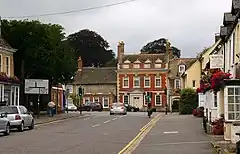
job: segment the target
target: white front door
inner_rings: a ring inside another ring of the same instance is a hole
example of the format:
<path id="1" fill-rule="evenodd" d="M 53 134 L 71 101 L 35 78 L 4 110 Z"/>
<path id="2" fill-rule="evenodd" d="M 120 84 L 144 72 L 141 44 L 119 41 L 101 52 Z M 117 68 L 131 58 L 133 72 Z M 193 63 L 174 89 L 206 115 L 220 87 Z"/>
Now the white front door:
<path id="1" fill-rule="evenodd" d="M 135 107 L 137 107 L 141 108 L 142 107 L 141 98 L 138 96 L 134 96 L 133 99 L 133 104 L 131 104 Z"/>

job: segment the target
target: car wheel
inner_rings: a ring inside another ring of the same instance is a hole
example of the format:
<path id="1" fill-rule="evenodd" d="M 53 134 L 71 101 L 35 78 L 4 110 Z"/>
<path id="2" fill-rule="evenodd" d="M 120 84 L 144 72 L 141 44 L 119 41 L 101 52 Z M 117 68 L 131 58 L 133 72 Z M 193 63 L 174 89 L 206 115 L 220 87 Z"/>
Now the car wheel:
<path id="1" fill-rule="evenodd" d="M 6 131 L 4 133 L 5 137 L 6 136 L 10 134 L 10 124 L 8 123 L 6 127 Z"/>
<path id="2" fill-rule="evenodd" d="M 34 120 L 32 120 L 31 125 L 32 126 L 29 126 L 30 131 L 31 130 L 34 129 Z"/>
<path id="3" fill-rule="evenodd" d="M 134 108 L 133 109 L 132 107 L 131 112 L 134 112 Z"/>
<path id="4" fill-rule="evenodd" d="M 18 129 L 21 133 L 22 132 L 24 131 L 24 122 L 22 122 Z"/>

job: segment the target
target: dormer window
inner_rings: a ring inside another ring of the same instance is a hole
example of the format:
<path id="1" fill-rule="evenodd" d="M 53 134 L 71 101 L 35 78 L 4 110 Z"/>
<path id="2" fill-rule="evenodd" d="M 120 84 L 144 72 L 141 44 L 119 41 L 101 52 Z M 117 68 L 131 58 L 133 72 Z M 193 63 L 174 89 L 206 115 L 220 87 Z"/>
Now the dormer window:
<path id="1" fill-rule="evenodd" d="M 181 73 L 185 72 L 185 65 L 179 65 L 179 72 Z"/>
<path id="2" fill-rule="evenodd" d="M 140 63 L 141 63 L 138 59 L 133 63 L 139 64 Z"/>
<path id="3" fill-rule="evenodd" d="M 152 62 L 148 59 L 144 62 L 146 63 L 150 63 Z"/>
<path id="4" fill-rule="evenodd" d="M 140 68 L 140 64 L 133 64 L 133 68 Z"/>
<path id="5" fill-rule="evenodd" d="M 144 68 L 150 68 L 151 66 L 151 64 L 144 64 Z"/>
<path id="6" fill-rule="evenodd" d="M 156 63 L 155 66 L 155 68 L 162 68 L 162 64 L 160 63 Z"/>
<path id="7" fill-rule="evenodd" d="M 128 60 L 125 60 L 124 63 L 125 64 L 127 64 L 132 63 Z"/>
<path id="8" fill-rule="evenodd" d="M 129 64 L 124 64 L 123 63 L 122 68 L 129 68 Z"/>

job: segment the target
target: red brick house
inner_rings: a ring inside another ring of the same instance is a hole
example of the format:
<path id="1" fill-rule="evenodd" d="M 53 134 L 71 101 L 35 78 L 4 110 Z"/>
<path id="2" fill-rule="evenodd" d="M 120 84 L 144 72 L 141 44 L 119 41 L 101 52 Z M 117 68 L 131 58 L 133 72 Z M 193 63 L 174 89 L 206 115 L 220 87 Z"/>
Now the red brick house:
<path id="1" fill-rule="evenodd" d="M 168 71 L 167 64 L 168 58 L 167 54 L 135 54 L 131 55 L 127 54 L 124 54 L 124 43 L 121 41 L 118 45 L 118 57 L 117 80 L 117 97 L 118 101 L 132 105 L 141 108 L 139 109 L 143 109 L 146 107 L 145 96 L 146 92 L 152 92 L 152 96 L 151 100 L 152 106 L 158 110 L 163 110 L 166 104 L 166 95 L 164 90 L 166 89 L 166 79 Z"/>

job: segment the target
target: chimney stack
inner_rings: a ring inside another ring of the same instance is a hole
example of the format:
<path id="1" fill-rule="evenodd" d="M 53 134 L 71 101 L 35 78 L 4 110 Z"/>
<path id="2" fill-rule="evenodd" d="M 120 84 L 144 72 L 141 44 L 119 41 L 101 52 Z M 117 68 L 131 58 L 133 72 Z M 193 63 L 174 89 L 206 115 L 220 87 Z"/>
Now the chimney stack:
<path id="1" fill-rule="evenodd" d="M 168 63 L 173 57 L 173 53 L 172 49 L 171 44 L 168 39 L 167 41 L 166 39 L 166 50 L 168 57 Z"/>
<path id="2" fill-rule="evenodd" d="M 124 54 L 124 43 L 125 42 L 121 41 L 118 43 L 118 47 L 117 51 L 118 57 L 117 56 L 118 62 L 118 63 L 122 63 L 122 58 Z"/>
<path id="3" fill-rule="evenodd" d="M 83 63 L 81 57 L 82 56 L 79 56 L 78 61 L 78 71 L 82 72 L 80 71 L 82 71 Z"/>
<path id="4" fill-rule="evenodd" d="M 216 33 L 215 36 L 215 44 L 220 38 L 220 33 Z"/>

